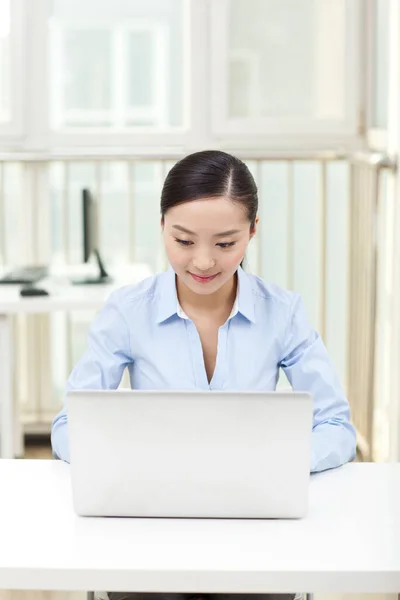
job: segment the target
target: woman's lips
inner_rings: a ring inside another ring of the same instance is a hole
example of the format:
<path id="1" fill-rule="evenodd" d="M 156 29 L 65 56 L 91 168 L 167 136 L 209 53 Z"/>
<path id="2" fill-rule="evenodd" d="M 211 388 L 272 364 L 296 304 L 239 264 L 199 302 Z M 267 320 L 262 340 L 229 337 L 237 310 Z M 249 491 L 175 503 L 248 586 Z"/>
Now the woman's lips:
<path id="1" fill-rule="evenodd" d="M 189 272 L 192 277 L 196 282 L 203 283 L 203 284 L 208 283 L 215 279 L 218 275 L 218 273 L 214 275 L 208 276 L 199 276 Z"/>

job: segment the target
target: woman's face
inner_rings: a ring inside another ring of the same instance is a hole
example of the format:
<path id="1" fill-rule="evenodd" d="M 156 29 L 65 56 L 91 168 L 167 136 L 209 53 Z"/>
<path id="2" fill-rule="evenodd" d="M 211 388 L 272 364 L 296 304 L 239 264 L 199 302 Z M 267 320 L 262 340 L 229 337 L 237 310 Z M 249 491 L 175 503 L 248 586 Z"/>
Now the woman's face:
<path id="1" fill-rule="evenodd" d="M 169 262 L 177 275 L 193 292 L 200 294 L 212 294 L 229 281 L 236 271 L 245 254 L 249 241 L 254 234 L 256 229 L 250 231 L 250 223 L 247 217 L 245 209 L 241 204 L 232 202 L 229 198 L 222 197 L 189 201 L 178 205 L 168 210 L 163 221 L 163 233 L 166 251 Z"/>

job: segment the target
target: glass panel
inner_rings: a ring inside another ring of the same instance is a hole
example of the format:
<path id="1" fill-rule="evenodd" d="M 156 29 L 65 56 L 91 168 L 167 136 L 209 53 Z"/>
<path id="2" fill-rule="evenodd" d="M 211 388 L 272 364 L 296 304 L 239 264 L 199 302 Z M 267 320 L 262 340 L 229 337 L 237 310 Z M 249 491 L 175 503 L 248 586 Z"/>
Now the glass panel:
<path id="1" fill-rule="evenodd" d="M 130 228 L 129 163 L 120 163 L 115 162 L 102 164 L 101 173 L 101 193 L 98 199 L 99 205 L 99 249 L 107 270 L 111 270 L 114 265 L 118 267 L 130 262 Z"/>
<path id="2" fill-rule="evenodd" d="M 347 350 L 347 290 L 349 197 L 348 192 L 348 164 L 342 161 L 328 162 L 326 166 L 326 216 L 325 265 L 324 259 L 322 232 L 323 219 L 322 172 L 323 166 L 322 162 L 262 161 L 258 179 L 260 220 L 257 234 L 261 243 L 261 275 L 265 280 L 301 293 L 312 325 L 322 333 L 322 276 L 326 277 L 325 333 L 324 340 L 343 386 L 346 380 Z M 288 387 L 288 381 L 281 375 L 278 387 Z"/>
<path id="3" fill-rule="evenodd" d="M 374 417 L 374 453 L 373 460 L 380 462 L 390 460 L 391 434 L 393 427 L 391 418 L 392 414 L 393 392 L 391 384 L 391 372 L 392 358 L 390 351 L 392 347 L 393 325 L 391 321 L 391 312 L 390 301 L 393 295 L 393 237 L 395 217 L 395 197 L 391 192 L 393 188 L 393 175 L 382 170 L 380 182 L 380 201 L 378 205 L 378 258 L 377 273 L 378 279 L 377 292 L 377 317 L 375 363 Z"/>
<path id="4" fill-rule="evenodd" d="M 326 181 L 326 194 L 327 198 L 326 215 L 326 261 L 325 265 L 326 273 L 326 319 L 325 342 L 334 365 L 338 372 L 342 384 L 346 385 L 347 371 L 347 330 L 348 320 L 347 316 L 349 245 L 349 168 L 347 163 L 343 161 L 335 161 L 327 164 Z"/>
<path id="5" fill-rule="evenodd" d="M 343 119 L 345 108 L 345 35 L 346 13 L 344 0 L 301 0 L 230 0 L 228 55 L 229 64 L 228 77 L 228 113 L 231 118 L 290 117 L 315 117 L 327 119 Z"/>
<path id="6" fill-rule="evenodd" d="M 96 199 L 96 167 L 95 163 L 78 162 L 74 163 L 54 163 L 50 165 L 49 173 L 51 201 L 52 241 L 52 264 L 70 264 L 77 265 L 82 264 L 84 259 L 83 242 L 83 223 L 82 192 L 83 188 L 89 188 Z"/>
<path id="7" fill-rule="evenodd" d="M 65 31 L 63 42 L 64 48 L 64 68 L 68 75 L 65 79 L 65 109 L 88 111 L 104 110 L 109 112 L 111 108 L 111 73 L 112 69 L 111 60 L 111 36 L 108 30 L 89 30 Z"/>
<path id="8" fill-rule="evenodd" d="M 322 227 L 321 164 L 312 162 L 294 162 L 293 183 L 294 187 L 292 220 L 293 242 L 292 248 L 293 254 L 293 289 L 302 295 L 311 324 L 317 329 L 321 330 L 321 280 L 323 267 L 322 262 Z"/>
<path id="9" fill-rule="evenodd" d="M 9 53 L 10 25 L 10 0 L 0 0 L 0 123 L 5 122 L 10 120 L 10 57 Z"/>
<path id="10" fill-rule="evenodd" d="M 123 265 L 135 262 L 146 263 L 154 271 L 166 268 L 160 224 L 160 196 L 164 178 L 172 163 L 168 161 L 150 161 L 98 162 L 53 163 L 50 168 L 50 185 L 52 216 L 52 263 L 80 265 L 83 261 L 83 237 L 82 188 L 89 188 L 98 206 L 98 215 L 99 251 L 110 271 Z"/>
<path id="11" fill-rule="evenodd" d="M 165 128 L 168 124 L 168 110 L 165 93 L 166 83 L 165 79 L 166 73 L 166 30 L 162 27 L 153 27 L 146 30 L 140 30 L 129 33 L 128 42 L 128 58 L 126 79 L 129 83 L 128 98 L 128 108 L 126 120 L 127 125 L 157 126 L 159 128 Z"/>
<path id="12" fill-rule="evenodd" d="M 64 195 L 69 192 L 65 187 L 65 171 L 68 166 L 64 163 L 59 163 L 55 162 L 49 165 L 49 189 L 50 199 L 51 221 L 51 256 L 53 265 L 63 264 L 67 262 L 66 249 L 67 243 L 65 231 L 66 231 L 65 223 L 64 202 Z"/>
<path id="13" fill-rule="evenodd" d="M 259 194 L 259 211 L 260 221 L 257 235 L 260 236 L 262 242 L 261 247 L 262 251 L 261 255 L 262 271 L 261 276 L 273 283 L 286 288 L 291 287 L 290 276 L 291 266 L 289 262 L 289 258 L 291 243 L 290 239 L 289 212 L 290 203 L 289 192 L 291 188 L 292 163 L 285 161 L 263 161 L 261 169 L 261 176 L 258 182 Z"/>
<path id="14" fill-rule="evenodd" d="M 259 235 L 255 235 L 249 243 L 244 261 L 243 268 L 248 271 L 262 277 L 261 269 L 262 267 L 260 259 L 261 257 L 261 238 Z M 260 161 L 246 160 L 246 164 L 254 178 L 256 185 L 260 185 L 259 176 L 259 171 Z"/>
<path id="15" fill-rule="evenodd" d="M 160 200 L 162 185 L 168 169 L 165 163 L 149 161 L 138 162 L 133 165 L 132 175 L 134 200 L 133 231 L 133 239 L 135 258 L 137 262 L 148 264 L 152 270 L 157 271 L 164 268 L 164 252 L 160 221 Z"/>
<path id="16" fill-rule="evenodd" d="M 4 239 L 2 244 L 5 250 L 4 262 L 11 267 L 25 263 L 23 254 L 24 240 L 23 241 L 24 229 L 21 225 L 22 219 L 21 217 L 24 213 L 24 195 L 23 191 L 24 177 L 24 171 L 22 163 L 11 163 L 3 163 L 3 171 L 2 175 L 3 179 L 2 185 L 4 194 L 3 199 L 3 215 Z"/>
<path id="17" fill-rule="evenodd" d="M 146 106 L 151 105 L 154 93 L 153 84 L 152 71 L 155 59 L 154 44 L 151 36 L 149 32 L 140 31 L 129 35 L 129 70 L 131 74 L 129 82 L 129 94 L 128 98 L 129 106 L 133 107 L 138 106 Z"/>
<path id="18" fill-rule="evenodd" d="M 183 97 L 184 93 L 183 58 L 185 53 L 183 29 L 183 0 L 150 0 L 144 3 L 139 0 L 120 0 L 114 3 L 103 0 L 88 0 L 83 3 L 76 0 L 53 0 L 50 22 L 50 40 L 51 94 L 50 100 L 53 129 L 78 128 L 87 130 L 91 128 L 124 129 L 136 127 L 149 127 L 155 130 L 164 130 L 168 128 L 182 126 L 184 122 Z"/>
<path id="19" fill-rule="evenodd" d="M 374 4 L 373 30 L 375 42 L 373 56 L 372 97 L 372 127 L 384 129 L 387 127 L 388 91 L 388 69 L 389 47 L 388 39 L 389 15 L 389 0 L 378 0 Z"/>

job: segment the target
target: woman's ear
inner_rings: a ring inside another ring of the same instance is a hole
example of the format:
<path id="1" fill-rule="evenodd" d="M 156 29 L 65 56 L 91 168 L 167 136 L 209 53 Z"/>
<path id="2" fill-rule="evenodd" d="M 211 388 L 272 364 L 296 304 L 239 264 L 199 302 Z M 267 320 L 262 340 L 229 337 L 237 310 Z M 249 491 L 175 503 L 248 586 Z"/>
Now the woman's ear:
<path id="1" fill-rule="evenodd" d="M 255 220 L 254 225 L 250 230 L 250 239 L 255 235 L 257 230 L 259 219 L 258 215 Z"/>

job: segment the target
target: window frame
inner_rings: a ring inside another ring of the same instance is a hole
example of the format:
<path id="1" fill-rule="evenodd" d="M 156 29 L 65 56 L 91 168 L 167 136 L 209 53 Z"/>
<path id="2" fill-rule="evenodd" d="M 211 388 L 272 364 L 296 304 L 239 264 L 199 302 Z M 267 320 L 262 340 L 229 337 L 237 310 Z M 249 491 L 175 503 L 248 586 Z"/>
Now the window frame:
<path id="1" fill-rule="evenodd" d="M 375 118 L 375 106 L 374 87 L 376 83 L 374 80 L 374 65 L 377 40 L 376 35 L 376 21 L 377 3 L 380 0 L 365 0 L 366 20 L 366 51 L 365 55 L 366 59 L 366 83 L 364 92 L 366 100 L 366 136 L 368 148 L 378 152 L 386 152 L 388 147 L 388 140 L 387 127 L 378 127 L 374 124 Z"/>
<path id="2" fill-rule="evenodd" d="M 103 134 L 112 133 L 121 134 L 154 133 L 160 130 L 155 126 L 138 126 L 126 127 L 121 124 L 120 128 L 116 123 L 122 123 L 124 118 L 141 114 L 145 117 L 157 108 L 158 104 L 164 104 L 163 108 L 164 112 L 167 107 L 165 103 L 165 79 L 167 70 L 169 37 L 165 27 L 159 23 L 154 23 L 144 20 L 122 20 L 118 23 L 113 23 L 98 21 L 94 24 L 88 21 L 72 20 L 63 20 L 64 28 L 55 22 L 50 24 L 50 37 L 58 35 L 57 41 L 62 44 L 62 38 L 66 31 L 93 31 L 100 30 L 109 33 L 111 44 L 111 76 L 110 85 L 112 89 L 112 93 L 110 109 L 85 111 L 78 108 L 72 109 L 65 109 L 64 115 L 70 115 L 83 123 L 102 118 L 110 121 L 110 125 L 102 127 L 91 127 L 88 133 Z M 128 99 L 125 93 L 126 70 L 129 62 L 124 51 L 128 42 L 129 35 L 136 32 L 147 33 L 151 36 L 156 60 L 154 65 L 155 69 L 152 75 L 152 84 L 162 81 L 159 87 L 159 93 L 154 95 L 152 104 L 142 107 L 129 107 Z M 55 126 L 54 122 L 63 122 L 62 109 L 59 116 L 54 120 L 50 114 L 50 130 L 56 134 L 85 134 L 86 126 Z M 54 84 L 50 80 L 51 96 L 54 92 Z M 168 126 L 164 125 L 160 133 L 168 131 Z M 63 103 L 63 97 L 60 93 L 60 107 Z M 174 127 L 171 131 L 178 129 Z M 113 117 L 115 121 L 113 126 Z"/>
<path id="3" fill-rule="evenodd" d="M 227 74 L 225 66 L 228 62 L 228 44 L 229 0 L 215 0 L 211 5 L 212 105 L 212 126 L 214 134 L 238 146 L 248 145 L 254 142 L 275 149 L 285 147 L 308 147 L 319 148 L 321 145 L 335 147 L 342 145 L 352 149 L 361 145 L 363 109 L 361 103 L 361 91 L 363 87 L 363 77 L 361 71 L 362 48 L 364 43 L 362 28 L 362 22 L 364 7 L 359 0 L 346 1 L 346 46 L 345 118 L 341 121 L 333 121 L 318 119 L 290 118 L 230 118 L 226 113 L 228 95 Z"/>
<path id="4" fill-rule="evenodd" d="M 186 50 L 183 57 L 183 77 L 185 82 L 183 102 L 188 110 L 183 127 L 164 132 L 139 130 L 119 131 L 69 131 L 55 132 L 51 130 L 49 116 L 49 65 L 48 54 L 49 42 L 48 19 L 51 14 L 51 0 L 12 0 L 15 12 L 19 11 L 18 30 L 13 37 L 13 47 L 19 62 L 15 70 L 18 103 L 15 107 L 16 120 L 8 138 L 0 127 L 0 151 L 66 152 L 71 155 L 89 153 L 94 149 L 106 152 L 157 154 L 168 152 L 186 153 L 210 147 L 225 149 L 232 152 L 252 151 L 265 153 L 279 151 L 285 152 L 336 149 L 350 151 L 365 146 L 364 108 L 361 104 L 362 77 L 360 68 L 363 42 L 361 14 L 364 7 L 361 0 L 347 0 L 349 15 L 347 27 L 353 34 L 352 50 L 348 59 L 353 73 L 351 93 L 348 100 L 352 107 L 351 118 L 338 132 L 337 127 L 329 131 L 320 126 L 314 127 L 299 126 L 299 122 L 287 120 L 285 126 L 278 120 L 272 120 L 265 129 L 254 122 L 253 127 L 226 128 L 221 115 L 221 94 L 215 80 L 217 74 L 215 37 L 225 29 L 223 8 L 227 6 L 227 0 L 183 0 L 183 43 Z"/>
<path id="5" fill-rule="evenodd" d="M 9 67 L 10 79 L 9 83 L 10 87 L 9 93 L 10 99 L 10 118 L 6 120 L 0 120 L 0 144 L 5 145 L 21 140 L 24 130 L 24 103 L 23 99 L 24 91 L 24 59 L 26 51 L 24 0 L 10 0 L 10 26 L 9 49 Z"/>

